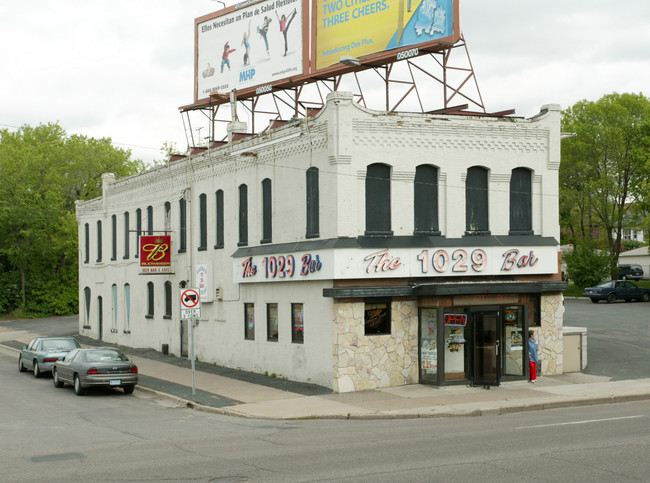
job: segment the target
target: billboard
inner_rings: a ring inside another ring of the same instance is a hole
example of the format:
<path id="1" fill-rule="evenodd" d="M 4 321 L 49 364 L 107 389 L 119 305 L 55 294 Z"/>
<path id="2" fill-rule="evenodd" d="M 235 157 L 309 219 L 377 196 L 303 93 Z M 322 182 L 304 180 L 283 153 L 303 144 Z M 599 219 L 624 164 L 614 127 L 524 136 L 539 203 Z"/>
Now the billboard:
<path id="1" fill-rule="evenodd" d="M 195 19 L 195 101 L 209 98 L 214 92 L 226 95 L 234 89 L 239 91 L 259 86 L 272 84 L 287 78 L 303 74 L 308 64 L 306 52 L 309 26 L 307 4 L 302 0 L 267 0 L 248 4 L 242 8 L 230 8 Z"/>
<path id="2" fill-rule="evenodd" d="M 311 64 L 313 72 L 339 63 L 342 57 L 347 56 L 357 58 L 412 46 L 429 45 L 433 46 L 443 41 L 454 43 L 460 38 L 458 0 L 313 0 L 315 16 L 313 27 L 314 35 Z M 412 56 L 423 54 L 415 49 Z"/>

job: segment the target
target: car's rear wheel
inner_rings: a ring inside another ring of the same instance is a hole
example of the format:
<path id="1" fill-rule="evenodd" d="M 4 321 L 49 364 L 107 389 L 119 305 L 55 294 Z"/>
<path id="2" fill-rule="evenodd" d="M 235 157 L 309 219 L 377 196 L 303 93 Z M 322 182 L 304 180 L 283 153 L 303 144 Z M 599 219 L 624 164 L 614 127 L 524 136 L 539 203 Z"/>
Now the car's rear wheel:
<path id="1" fill-rule="evenodd" d="M 18 363 L 18 368 L 19 372 L 26 372 L 26 369 L 23 364 L 22 357 L 23 356 L 19 356 Z"/>
<path id="2" fill-rule="evenodd" d="M 645 302 L 646 302 L 650 301 L 650 294 L 646 293 L 644 293 L 642 297 L 642 301 Z"/>
<path id="3" fill-rule="evenodd" d="M 591 302 L 594 303 L 598 303 L 599 301 L 598 299 L 594 298 L 590 298 Z"/>
<path id="4" fill-rule="evenodd" d="M 134 386 L 132 385 L 128 385 L 130 386 L 124 386 L 123 389 L 125 394 L 132 394 L 134 391 Z"/>
<path id="5" fill-rule="evenodd" d="M 74 390 L 77 395 L 80 396 L 85 394 L 85 390 L 81 385 L 80 379 L 78 375 L 74 375 Z"/>
<path id="6" fill-rule="evenodd" d="M 33 365 L 33 373 L 34 377 L 39 378 L 41 375 L 41 373 L 39 365 L 37 360 L 34 360 Z"/>
<path id="7" fill-rule="evenodd" d="M 610 293 L 607 297 L 607 302 L 610 303 L 614 303 L 616 300 L 616 295 L 614 293 Z"/>
<path id="8" fill-rule="evenodd" d="M 55 369 L 53 369 L 53 383 L 56 388 L 60 388 L 63 387 L 64 383 L 59 379 L 58 371 Z"/>

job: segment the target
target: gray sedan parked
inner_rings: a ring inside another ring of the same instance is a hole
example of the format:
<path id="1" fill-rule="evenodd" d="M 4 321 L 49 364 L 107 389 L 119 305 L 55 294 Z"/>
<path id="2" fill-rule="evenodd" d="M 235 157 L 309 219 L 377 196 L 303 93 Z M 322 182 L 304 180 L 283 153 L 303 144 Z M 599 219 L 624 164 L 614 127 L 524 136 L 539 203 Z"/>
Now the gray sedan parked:
<path id="1" fill-rule="evenodd" d="M 126 394 L 131 394 L 138 381 L 138 368 L 120 350 L 112 348 L 86 348 L 84 349 L 76 349 L 67 354 L 64 359 L 56 362 L 53 371 L 53 382 L 55 387 L 60 388 L 66 383 L 72 384 L 77 395 L 83 395 L 88 387 L 121 387 Z"/>
<path id="2" fill-rule="evenodd" d="M 51 372 L 54 365 L 54 362 L 61 359 L 72 350 L 80 347 L 79 343 L 73 337 L 38 337 L 31 340 L 27 346 L 23 346 L 18 359 L 18 368 L 20 372 L 24 372 L 28 369 L 32 371 L 35 377 L 40 377 L 41 373 Z"/>

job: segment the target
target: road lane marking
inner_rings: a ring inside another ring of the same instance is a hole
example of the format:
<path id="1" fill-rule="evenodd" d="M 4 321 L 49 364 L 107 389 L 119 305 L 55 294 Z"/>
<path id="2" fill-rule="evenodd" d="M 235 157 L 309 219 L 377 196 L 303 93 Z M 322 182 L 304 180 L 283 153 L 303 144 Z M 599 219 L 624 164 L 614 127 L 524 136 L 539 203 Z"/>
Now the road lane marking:
<path id="1" fill-rule="evenodd" d="M 641 418 L 645 415 L 636 415 L 634 416 L 621 417 L 589 420 L 577 421 L 561 423 L 556 423 L 550 424 L 527 426 L 521 427 L 517 427 L 514 429 L 525 429 L 538 428 L 558 426 L 568 425 L 585 424 L 599 422 L 611 421 L 627 419 Z"/>

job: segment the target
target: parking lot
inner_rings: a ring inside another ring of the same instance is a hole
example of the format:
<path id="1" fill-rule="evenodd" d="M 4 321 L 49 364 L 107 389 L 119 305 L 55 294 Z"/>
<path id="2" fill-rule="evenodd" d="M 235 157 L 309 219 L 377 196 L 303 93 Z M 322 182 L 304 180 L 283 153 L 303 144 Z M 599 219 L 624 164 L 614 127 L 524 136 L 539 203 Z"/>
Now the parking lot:
<path id="1" fill-rule="evenodd" d="M 608 376 L 616 380 L 635 379 L 649 377 L 648 364 L 650 357 L 650 303 L 618 301 L 612 304 L 601 302 L 595 305 L 585 298 L 565 300 L 564 326 L 586 327 L 588 331 L 588 366 L 584 372 L 588 374 Z"/>

